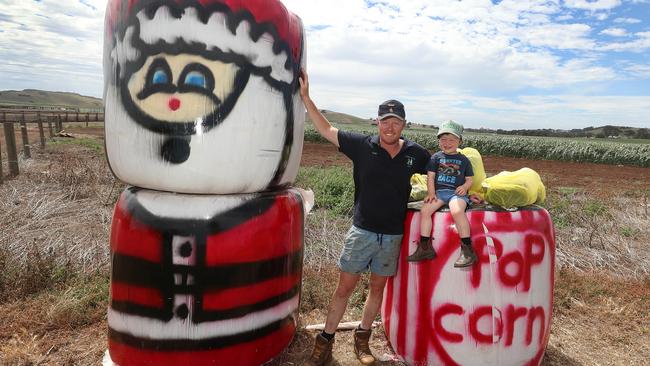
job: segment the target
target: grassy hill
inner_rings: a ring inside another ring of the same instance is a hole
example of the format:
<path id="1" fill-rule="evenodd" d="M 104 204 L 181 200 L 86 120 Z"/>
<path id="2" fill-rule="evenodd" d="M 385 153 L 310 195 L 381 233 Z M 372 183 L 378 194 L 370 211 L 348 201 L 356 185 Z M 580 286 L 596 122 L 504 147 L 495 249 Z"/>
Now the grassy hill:
<path id="1" fill-rule="evenodd" d="M 336 125 L 351 125 L 361 127 L 371 127 L 373 120 L 369 119 L 365 119 L 343 113 L 326 110 L 321 110 L 321 113 L 332 123 Z M 310 122 L 311 121 L 307 113 L 306 116 L 306 120 Z"/>
<path id="2" fill-rule="evenodd" d="M 373 118 L 362 118 L 344 113 L 327 110 L 321 110 L 321 113 L 336 127 L 348 130 L 373 131 L 377 128 Z M 406 128 L 414 132 L 434 132 L 435 130 L 429 125 L 412 124 L 410 122 Z M 311 121 L 307 113 L 306 116 L 306 122 L 311 126 Z"/>
<path id="3" fill-rule="evenodd" d="M 12 90 L 0 91 L 0 106 L 9 106 L 13 105 L 26 106 L 49 106 L 72 107 L 86 109 L 92 109 L 103 108 L 103 103 L 101 99 L 82 95 L 76 93 L 47 91 L 31 89 L 27 89 L 20 91 Z"/>

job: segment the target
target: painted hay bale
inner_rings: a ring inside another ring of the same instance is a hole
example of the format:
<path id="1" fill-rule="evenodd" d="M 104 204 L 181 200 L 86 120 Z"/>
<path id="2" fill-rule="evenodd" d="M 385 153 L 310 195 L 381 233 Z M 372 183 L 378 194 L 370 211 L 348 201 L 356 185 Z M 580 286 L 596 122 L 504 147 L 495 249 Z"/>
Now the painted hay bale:
<path id="1" fill-rule="evenodd" d="M 304 217 L 302 197 L 296 190 L 224 196 L 174 194 L 131 187 L 123 192 L 115 208 L 111 233 L 111 286 L 108 316 L 110 360 L 119 366 L 142 365 L 171 366 L 232 365 L 259 365 L 277 356 L 288 346 L 295 334 L 301 286 Z"/>
<path id="2" fill-rule="evenodd" d="M 104 49 L 106 153 L 111 169 L 120 180 L 138 187 L 183 193 L 224 194 L 246 193 L 281 188 L 291 184 L 296 176 L 302 150 L 305 114 L 299 91 L 298 79 L 300 68 L 305 66 L 303 30 L 302 22 L 277 0 L 128 1 L 110 0 L 107 8 Z"/>
<path id="3" fill-rule="evenodd" d="M 533 206 L 513 212 L 475 209 L 467 212 L 471 227 L 473 244 L 479 258 L 479 263 L 465 270 L 454 268 L 453 263 L 459 255 L 459 239 L 450 212 L 436 212 L 433 216 L 433 245 L 438 254 L 436 259 L 419 263 L 407 263 L 406 257 L 413 252 L 420 235 L 420 213 L 409 209 L 397 275 L 389 279 L 385 290 L 382 312 L 387 337 L 395 352 L 408 363 L 414 365 L 539 365 L 549 339 L 553 298 L 555 243 L 553 224 L 547 210 Z"/>

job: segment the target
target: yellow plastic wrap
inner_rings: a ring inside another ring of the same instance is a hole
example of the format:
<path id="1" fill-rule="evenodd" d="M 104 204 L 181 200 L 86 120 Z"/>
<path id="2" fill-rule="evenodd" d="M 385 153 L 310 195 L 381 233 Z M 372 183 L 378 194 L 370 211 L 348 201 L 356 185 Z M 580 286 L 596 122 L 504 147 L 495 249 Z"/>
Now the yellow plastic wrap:
<path id="1" fill-rule="evenodd" d="M 482 183 L 486 179 L 486 175 L 481 156 L 478 150 L 470 147 L 466 147 L 457 151 L 467 157 L 470 161 L 474 173 L 472 185 L 469 191 L 469 195 L 473 194 L 477 194 L 483 198 L 483 194 Z"/>
<path id="2" fill-rule="evenodd" d="M 483 193 L 482 182 L 486 179 L 486 175 L 481 156 L 478 150 L 468 147 L 462 149 L 458 149 L 458 152 L 467 157 L 470 161 L 474 173 L 472 186 L 468 193 L 469 195 L 474 194 L 478 195 L 483 199 Z M 424 199 L 427 194 L 427 175 L 423 174 L 413 174 L 410 181 L 412 188 L 409 201 L 419 201 Z"/>
<path id="3" fill-rule="evenodd" d="M 526 167 L 513 172 L 504 171 L 492 177 L 486 178 L 483 182 L 482 186 L 485 191 L 484 198 L 488 203 L 508 209 L 542 203 L 544 202 L 546 197 L 545 188 L 538 173 L 531 169 Z"/>
<path id="4" fill-rule="evenodd" d="M 427 175 L 421 174 L 416 173 L 411 176 L 410 182 L 412 187 L 409 199 L 409 201 L 421 201 L 426 197 L 427 193 Z"/>

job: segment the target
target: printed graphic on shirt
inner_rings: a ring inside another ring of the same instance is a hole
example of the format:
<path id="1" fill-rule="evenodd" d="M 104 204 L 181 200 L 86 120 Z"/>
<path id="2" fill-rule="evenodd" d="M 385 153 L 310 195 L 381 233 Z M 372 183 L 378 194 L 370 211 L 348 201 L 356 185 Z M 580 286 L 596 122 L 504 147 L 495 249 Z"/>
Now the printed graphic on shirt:
<path id="1" fill-rule="evenodd" d="M 438 168 L 436 174 L 436 180 L 439 186 L 445 186 L 455 188 L 458 178 L 461 174 L 462 161 L 458 159 L 442 158 L 439 161 Z"/>

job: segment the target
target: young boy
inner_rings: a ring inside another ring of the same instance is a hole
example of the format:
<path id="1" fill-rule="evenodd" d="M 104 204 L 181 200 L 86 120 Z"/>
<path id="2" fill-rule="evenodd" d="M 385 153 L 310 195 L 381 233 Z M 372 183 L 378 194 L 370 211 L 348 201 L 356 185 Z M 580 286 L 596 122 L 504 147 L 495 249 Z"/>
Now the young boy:
<path id="1" fill-rule="evenodd" d="M 432 156 L 427 166 L 427 184 L 428 192 L 421 210 L 421 237 L 415 252 L 406 259 L 411 262 L 415 262 L 435 258 L 436 254 L 432 246 L 432 214 L 446 204 L 448 204 L 461 240 L 461 249 L 459 258 L 454 262 L 454 267 L 462 268 L 471 266 L 476 262 L 477 257 L 472 247 L 470 236 L 470 224 L 465 214 L 465 210 L 470 202 L 468 192 L 472 184 L 473 170 L 468 158 L 457 152 L 458 148 L 462 141 L 463 126 L 453 121 L 448 121 L 441 124 L 437 134 L 440 150 Z"/>

